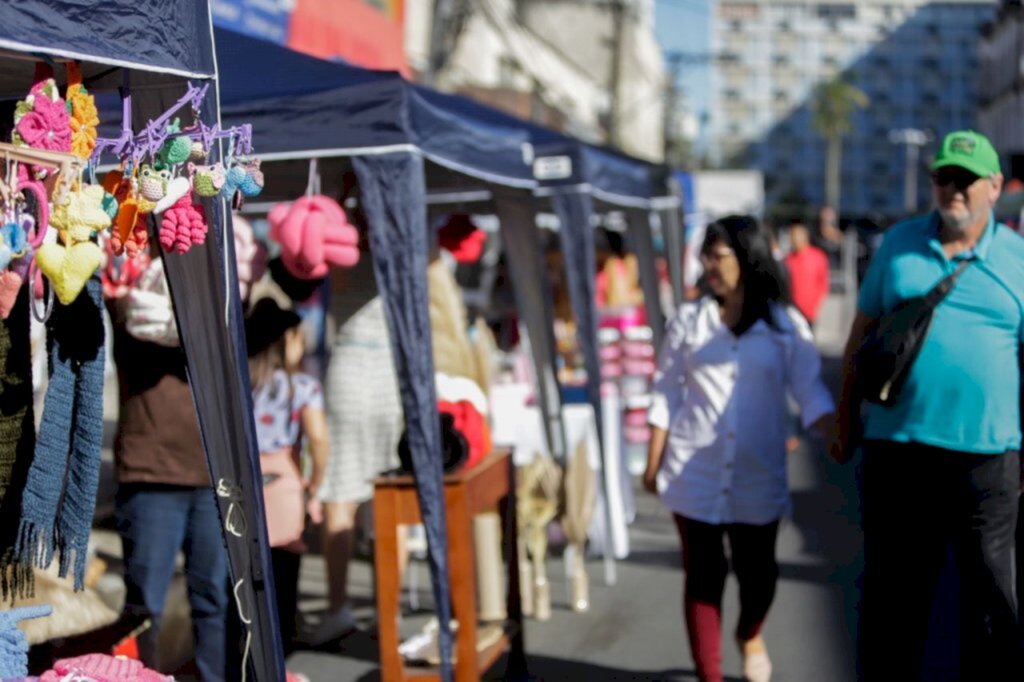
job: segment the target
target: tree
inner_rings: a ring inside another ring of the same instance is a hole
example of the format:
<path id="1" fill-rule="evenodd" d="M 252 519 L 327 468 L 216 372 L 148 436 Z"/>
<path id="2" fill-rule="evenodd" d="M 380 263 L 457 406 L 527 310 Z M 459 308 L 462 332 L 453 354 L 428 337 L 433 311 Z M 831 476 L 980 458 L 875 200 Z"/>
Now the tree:
<path id="1" fill-rule="evenodd" d="M 818 84 L 812 99 L 813 126 L 827 143 L 825 188 L 826 204 L 839 215 L 842 144 L 843 139 L 853 128 L 852 118 L 855 111 L 867 107 L 870 101 L 867 95 L 860 89 L 839 77 Z"/>

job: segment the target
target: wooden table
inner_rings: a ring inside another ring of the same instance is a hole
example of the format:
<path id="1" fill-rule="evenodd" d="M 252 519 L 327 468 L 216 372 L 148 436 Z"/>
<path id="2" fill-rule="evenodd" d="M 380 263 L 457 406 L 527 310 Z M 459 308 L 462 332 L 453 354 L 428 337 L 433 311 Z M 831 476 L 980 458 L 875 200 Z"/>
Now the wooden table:
<path id="1" fill-rule="evenodd" d="M 475 467 L 444 476 L 444 485 L 449 548 L 449 576 L 453 615 L 459 624 L 454 643 L 455 679 L 459 682 L 476 681 L 508 648 L 509 652 L 508 678 L 525 678 L 526 669 L 524 656 L 516 540 L 515 476 L 511 454 L 506 450 L 493 452 Z M 414 478 L 410 476 L 381 477 L 375 481 L 374 506 L 376 583 L 381 671 L 382 679 L 387 682 L 419 678 L 439 679 L 438 668 L 405 666 L 399 652 L 398 616 L 401 588 L 397 562 L 397 526 L 422 523 Z M 496 644 L 478 653 L 476 648 L 477 632 L 477 593 L 473 525 L 473 515 L 492 510 L 500 504 L 504 509 L 503 534 L 506 564 L 508 569 L 507 620 L 504 634 Z"/>

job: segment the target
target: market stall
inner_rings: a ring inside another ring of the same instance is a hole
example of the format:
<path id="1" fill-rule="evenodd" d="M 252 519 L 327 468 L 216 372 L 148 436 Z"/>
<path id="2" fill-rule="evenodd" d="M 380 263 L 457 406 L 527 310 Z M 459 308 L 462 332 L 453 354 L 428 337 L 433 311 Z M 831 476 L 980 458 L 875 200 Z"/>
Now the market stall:
<path id="1" fill-rule="evenodd" d="M 209 239 L 184 253 L 163 254 L 204 448 L 224 524 L 234 596 L 244 628 L 243 673 L 255 680 L 283 680 L 284 668 L 276 617 L 247 370 L 241 311 L 234 278 L 231 227 L 222 199 L 207 203 Z M 28 0 L 0 7 L 0 93 L 9 98 L 20 98 L 35 81 L 39 64 L 54 66 L 60 87 L 64 85 L 63 66 L 80 62 L 80 88 L 97 93 L 121 91 L 130 103 L 123 111 L 132 118 L 130 133 L 137 133 L 181 98 L 189 81 L 206 86 L 194 103 L 201 123 L 210 128 L 219 124 L 213 30 L 208 3 L 189 0 L 137 0 L 94 4 Z M 95 500 L 94 473 L 99 467 L 99 440 L 86 433 L 80 441 L 51 443 L 49 448 L 73 448 L 79 469 L 72 472 L 63 500 L 74 503 L 76 516 L 90 524 Z M 57 550 L 62 573 L 80 574 L 79 545 L 66 546 L 65 541 L 84 542 L 79 534 L 69 535 L 61 520 L 67 515 L 61 511 L 58 534 L 34 533 L 27 544 L 20 540 L 16 545 L 34 565 L 47 564 Z M 89 296 L 56 288 L 65 299 L 56 303 L 52 328 L 61 323 L 60 306 L 79 307 L 96 325 L 99 318 L 98 277 L 82 283 Z M 24 503 L 21 509 L 3 509 L 1 516 L 7 533 L 11 523 L 27 517 Z M 74 400 L 76 419 L 95 419 L 96 413 L 85 414 L 90 393 Z M 88 239 L 70 243 L 65 236 L 64 249 L 92 252 Z M 83 380 L 85 363 L 72 362 L 69 376 Z M 211 160 L 224 158 L 224 149 L 218 143 L 210 148 Z M 185 126 L 194 123 L 186 110 L 182 116 Z M 21 299 L 27 303 L 28 286 L 21 288 Z M 14 504 L 9 495 L 3 504 Z"/>

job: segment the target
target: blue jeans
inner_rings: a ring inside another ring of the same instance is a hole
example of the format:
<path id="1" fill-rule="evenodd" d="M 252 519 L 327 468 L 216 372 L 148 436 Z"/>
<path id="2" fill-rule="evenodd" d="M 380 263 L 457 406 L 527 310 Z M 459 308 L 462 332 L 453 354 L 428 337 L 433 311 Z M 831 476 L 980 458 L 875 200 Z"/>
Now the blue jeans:
<path id="1" fill-rule="evenodd" d="M 123 484 L 117 490 L 117 525 L 123 544 L 126 591 L 126 613 L 148 617 L 153 626 L 139 637 L 140 656 L 145 665 L 160 670 L 158 643 L 167 592 L 174 573 L 177 552 L 183 549 L 188 594 L 194 631 L 196 663 L 202 682 L 218 682 L 225 679 L 226 633 L 225 628 L 229 600 L 227 555 L 213 489 L 147 484 Z"/>

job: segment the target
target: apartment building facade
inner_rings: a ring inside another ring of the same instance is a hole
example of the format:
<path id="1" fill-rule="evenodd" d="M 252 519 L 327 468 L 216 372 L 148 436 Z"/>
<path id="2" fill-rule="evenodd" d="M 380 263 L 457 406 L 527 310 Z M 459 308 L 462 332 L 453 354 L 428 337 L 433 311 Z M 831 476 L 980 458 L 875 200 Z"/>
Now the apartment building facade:
<path id="1" fill-rule="evenodd" d="M 984 33 L 980 49 L 979 129 L 989 137 L 1003 158 L 1004 173 L 1024 180 L 1024 12 L 1019 1 L 1003 1 L 997 19 Z"/>
<path id="2" fill-rule="evenodd" d="M 654 35 L 654 0 L 481 0 L 462 4 L 465 12 L 455 47 L 435 81 L 439 88 L 460 92 L 521 117 L 535 121 L 593 143 L 612 143 L 627 153 L 653 161 L 661 161 L 664 152 L 663 125 L 666 72 L 664 58 Z M 406 4 L 405 23 L 406 56 L 414 72 L 423 72 L 429 57 L 433 1 Z M 614 73 L 613 56 L 618 54 L 618 74 Z"/>
<path id="3" fill-rule="evenodd" d="M 871 101 L 868 107 L 853 114 L 853 127 L 843 146 L 841 214 L 851 217 L 872 216 L 892 218 L 904 212 L 903 184 L 907 167 L 905 147 L 894 141 L 893 131 L 918 129 L 934 140 L 950 130 L 977 126 L 977 90 L 981 28 L 995 16 L 996 5 L 988 0 L 925 3 L 918 0 L 860 0 L 856 2 L 823 2 L 819 0 L 717 0 L 712 23 L 712 50 L 715 57 L 712 73 L 711 142 L 718 162 L 760 170 L 765 174 L 767 201 L 818 206 L 824 203 L 825 144 L 813 125 L 811 101 L 816 84 L 839 76 L 861 89 Z M 929 199 L 926 173 L 918 173 L 916 205 L 925 209 Z M 935 148 L 934 141 L 921 150 L 920 165 Z"/>

